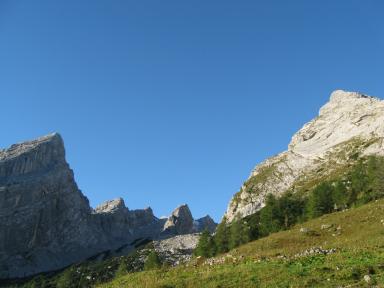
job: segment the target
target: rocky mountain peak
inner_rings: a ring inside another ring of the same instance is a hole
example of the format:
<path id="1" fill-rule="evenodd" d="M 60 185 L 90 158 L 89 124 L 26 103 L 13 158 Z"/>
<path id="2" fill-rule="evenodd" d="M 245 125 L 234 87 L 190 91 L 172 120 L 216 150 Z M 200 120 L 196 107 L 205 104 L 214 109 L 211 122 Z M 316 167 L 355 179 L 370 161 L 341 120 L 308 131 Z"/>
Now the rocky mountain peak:
<path id="1" fill-rule="evenodd" d="M 321 108 L 318 116 L 306 124 L 293 136 L 290 144 L 288 150 L 309 157 L 323 157 L 323 155 L 331 147 L 354 137 L 371 137 L 384 135 L 384 127 L 381 120 L 384 120 L 384 101 L 377 98 L 354 92 L 348 92 L 340 90 L 336 90 L 331 94 L 330 101 Z"/>
<path id="2" fill-rule="evenodd" d="M 177 234 L 187 234 L 192 232 L 193 230 L 193 221 L 194 221 L 190 210 L 187 204 L 183 204 L 175 209 L 172 213 L 168 218 L 164 225 L 164 230 L 165 232 L 176 231 Z"/>
<path id="3" fill-rule="evenodd" d="M 353 99 L 365 98 L 370 97 L 358 92 L 353 92 L 342 90 L 336 90 L 332 92 L 330 96 L 330 102 L 350 101 Z"/>
<path id="4" fill-rule="evenodd" d="M 212 218 L 208 215 L 205 216 L 194 221 L 194 227 L 195 231 L 202 231 L 206 229 L 207 230 L 212 233 L 215 231 L 217 225 Z"/>
<path id="5" fill-rule="evenodd" d="M 128 253 L 135 248 L 135 241 L 162 239 L 193 232 L 201 232 L 192 230 L 193 219 L 188 206 L 184 205 L 177 208 L 167 220 L 155 217 L 151 208 L 130 210 L 126 207 L 123 199 L 119 198 L 105 202 L 93 210 L 90 206 L 88 200 L 78 188 L 74 178 L 74 174 L 65 159 L 65 150 L 63 140 L 59 134 L 55 133 L 37 139 L 13 145 L 7 149 L 0 150 L 0 279 L 7 278 L 21 277 L 62 268 L 75 262 L 82 261 L 103 251 L 121 251 L 115 253 Z"/>
<path id="6" fill-rule="evenodd" d="M 189 206 L 187 204 L 183 204 L 174 209 L 174 212 L 173 210 L 172 215 L 177 216 L 177 217 L 181 215 L 182 214 L 191 214 L 191 212 Z"/>
<path id="7" fill-rule="evenodd" d="M 126 207 L 123 199 L 119 197 L 115 199 L 107 201 L 96 207 L 95 210 L 96 213 L 114 213 L 118 211 L 127 210 L 127 207 Z"/>
<path id="8" fill-rule="evenodd" d="M 15 144 L 6 149 L 0 150 L 0 177 L 16 176 L 20 176 L 34 173 L 38 173 L 48 169 L 51 169 L 55 166 L 65 164 L 65 152 L 63 140 L 59 134 L 55 133 L 30 141 Z"/>
<path id="9" fill-rule="evenodd" d="M 381 101 L 380 99 L 375 97 L 366 95 L 358 92 L 350 92 L 342 90 L 337 90 L 331 93 L 330 100 L 320 109 L 319 116 L 326 115 L 330 113 L 344 113 L 348 111 L 353 112 L 352 110 L 360 109 L 359 110 L 368 108 L 371 105 L 375 105 Z"/>
<path id="10" fill-rule="evenodd" d="M 9 148 L 0 150 L 0 161 L 3 161 L 11 159 L 40 148 L 43 146 L 48 145 L 56 148 L 61 151 L 65 148 L 61 136 L 57 133 L 53 133 L 48 135 L 38 138 L 34 140 L 23 142 L 11 145 Z"/>
<path id="11" fill-rule="evenodd" d="M 361 93 L 336 90 L 331 94 L 330 99 L 319 111 L 319 115 L 304 125 L 298 132 L 294 134 L 288 146 L 288 150 L 265 160 L 254 168 L 246 182 L 230 201 L 226 214 L 227 221 L 232 221 L 237 217 L 244 217 L 254 213 L 263 207 L 266 195 L 271 193 L 277 196 L 294 187 L 295 182 L 328 163 L 333 155 L 343 150 L 348 150 L 354 141 L 366 143 L 360 151 L 361 155 L 384 155 L 384 101 Z M 330 160 L 341 165 L 345 159 L 332 159 Z M 324 171 L 330 171 L 329 167 Z"/>

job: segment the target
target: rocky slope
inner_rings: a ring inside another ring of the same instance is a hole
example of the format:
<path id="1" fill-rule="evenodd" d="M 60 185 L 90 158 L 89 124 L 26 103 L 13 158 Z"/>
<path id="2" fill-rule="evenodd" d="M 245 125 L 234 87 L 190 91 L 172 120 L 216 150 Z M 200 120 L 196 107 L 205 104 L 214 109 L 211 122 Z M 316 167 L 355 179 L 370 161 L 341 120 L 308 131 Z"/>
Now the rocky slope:
<path id="1" fill-rule="evenodd" d="M 150 208 L 139 210 L 129 210 L 122 199 L 109 200 L 95 209 L 91 208 L 87 199 L 78 188 L 74 179 L 74 175 L 65 159 L 65 151 L 63 141 L 59 134 L 52 134 L 35 140 L 13 145 L 8 149 L 0 150 L 0 278 L 22 277 L 44 271 L 49 271 L 61 268 L 75 262 L 80 261 L 103 251 L 125 247 L 125 252 L 133 248 L 137 242 L 146 239 L 161 239 L 183 234 L 198 232 L 206 228 L 210 229 L 212 223 L 205 222 L 196 230 L 192 216 L 188 206 L 184 205 L 176 209 L 168 219 L 157 219 Z"/>
<path id="2" fill-rule="evenodd" d="M 255 167 L 248 179 L 231 200 L 225 214 L 227 221 L 232 222 L 237 216 L 241 218 L 254 213 L 263 207 L 265 196 L 270 193 L 278 196 L 288 190 L 296 191 L 301 187 L 309 183 L 312 179 L 324 177 L 328 174 L 333 173 L 342 166 L 346 165 L 361 155 L 384 155 L 384 101 L 360 93 L 337 90 L 332 93 L 329 101 L 321 108 L 318 116 L 303 126 L 292 138 L 288 150 L 266 160 Z"/>
<path id="3" fill-rule="evenodd" d="M 192 257 L 193 252 L 197 245 L 199 240 L 200 234 L 186 234 L 184 235 L 179 235 L 169 238 L 162 240 L 154 241 L 154 249 L 158 254 L 163 263 L 165 263 L 171 266 L 175 266 L 189 261 Z"/>

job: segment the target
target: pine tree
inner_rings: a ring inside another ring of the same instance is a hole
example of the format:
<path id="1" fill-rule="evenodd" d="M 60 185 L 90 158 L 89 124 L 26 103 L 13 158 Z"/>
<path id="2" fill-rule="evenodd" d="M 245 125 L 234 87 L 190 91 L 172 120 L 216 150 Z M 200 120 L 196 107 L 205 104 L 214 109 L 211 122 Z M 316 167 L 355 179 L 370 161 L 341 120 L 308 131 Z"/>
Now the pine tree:
<path id="1" fill-rule="evenodd" d="M 217 249 L 216 244 L 214 240 L 214 238 L 211 234 L 208 241 L 209 257 L 213 257 L 214 256 L 217 254 Z"/>
<path id="2" fill-rule="evenodd" d="M 216 251 L 215 243 L 213 239 L 208 230 L 204 230 L 201 235 L 197 246 L 194 252 L 195 256 L 202 256 L 207 258 L 215 255 Z"/>
<path id="3" fill-rule="evenodd" d="M 235 221 L 230 225 L 229 232 L 230 235 L 229 240 L 229 249 L 232 249 L 239 246 L 241 243 L 242 245 L 242 224 L 241 220 L 237 220 L 239 221 Z"/>
<path id="4" fill-rule="evenodd" d="M 337 211 L 343 209 L 347 207 L 348 198 L 347 197 L 348 193 L 346 185 L 342 182 L 344 181 L 338 180 L 340 181 L 336 181 L 333 186 L 333 192 L 332 197 L 334 205 L 334 209 L 332 210 Z"/>
<path id="5" fill-rule="evenodd" d="M 281 218 L 279 206 L 278 202 L 274 195 L 270 194 L 266 196 L 266 202 L 265 207 L 261 209 L 260 214 L 260 232 L 261 236 L 266 236 L 270 234 L 271 233 L 279 231 L 281 228 L 280 220 Z"/>
<path id="6" fill-rule="evenodd" d="M 68 269 L 67 269 L 63 272 L 61 274 L 59 278 L 56 283 L 56 287 L 59 288 L 64 288 L 71 287 L 71 282 L 73 278 L 73 276 L 72 269 L 70 268 Z"/>
<path id="7" fill-rule="evenodd" d="M 161 262 L 157 253 L 153 250 L 154 251 L 151 251 L 147 257 L 147 259 L 145 262 L 144 266 L 144 270 L 151 270 L 160 268 L 161 264 Z"/>
<path id="8" fill-rule="evenodd" d="M 333 186 L 326 182 L 324 182 L 315 187 L 315 189 L 310 193 L 307 209 L 307 211 L 309 218 L 315 218 L 327 213 L 331 213 L 334 209 L 333 194 Z"/>
<path id="9" fill-rule="evenodd" d="M 241 232 L 241 244 L 243 244 L 247 243 L 251 241 L 251 228 L 248 222 L 248 221 L 243 219 L 242 221 Z"/>
<path id="10" fill-rule="evenodd" d="M 384 158 L 382 157 L 378 158 L 377 159 L 376 178 L 376 180 L 374 188 L 376 192 L 375 193 L 376 196 L 375 199 L 382 198 L 384 197 Z"/>
<path id="11" fill-rule="evenodd" d="M 218 253 L 224 253 L 228 251 L 229 249 L 229 230 L 226 221 L 226 217 L 223 217 L 223 219 L 219 225 L 217 226 L 216 233 L 214 237 L 214 240 L 216 247 Z"/>
<path id="12" fill-rule="evenodd" d="M 119 277 L 124 275 L 128 273 L 127 266 L 124 260 L 122 259 L 116 271 L 115 272 L 115 277 Z"/>
<path id="13" fill-rule="evenodd" d="M 249 235 L 250 240 L 255 240 L 260 238 L 261 237 L 260 230 L 260 214 L 261 213 L 257 212 L 256 213 L 252 215 L 247 217 L 247 223 L 249 231 Z"/>
<path id="14" fill-rule="evenodd" d="M 290 192 L 288 192 L 281 196 L 278 200 L 279 214 L 277 215 L 279 218 L 279 224 L 282 229 L 287 229 L 293 225 L 293 224 L 297 223 L 300 218 L 302 218 L 304 211 L 304 201 Z"/>
<path id="15" fill-rule="evenodd" d="M 376 199 L 384 197 L 384 163 L 383 158 L 379 158 L 374 156 L 370 156 L 367 161 L 367 167 L 366 176 L 368 184 L 366 190 L 364 197 L 364 202 L 368 202 Z"/>
<path id="16" fill-rule="evenodd" d="M 364 163 L 362 159 L 360 159 L 350 174 L 351 185 L 351 189 L 349 194 L 348 205 L 351 205 L 356 204 L 360 197 L 358 196 L 366 194 L 366 188 L 367 190 L 369 180 L 368 179 L 367 174 L 365 170 Z"/>

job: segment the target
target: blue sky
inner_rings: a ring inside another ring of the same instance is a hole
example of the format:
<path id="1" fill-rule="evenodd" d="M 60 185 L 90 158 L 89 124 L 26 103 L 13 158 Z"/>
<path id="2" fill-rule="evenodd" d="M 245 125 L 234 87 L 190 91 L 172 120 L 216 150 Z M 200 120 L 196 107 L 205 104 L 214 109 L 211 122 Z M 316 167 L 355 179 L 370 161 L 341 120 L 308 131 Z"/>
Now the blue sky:
<path id="1" fill-rule="evenodd" d="M 152 206 L 157 216 L 167 215 L 179 204 L 188 203 L 195 217 L 211 214 L 217 221 L 221 218 L 230 199 L 258 162 L 285 149 L 293 133 L 317 114 L 319 108 L 328 100 L 330 92 L 336 89 L 355 90 L 378 96 L 384 96 L 384 2 L 380 0 L 264 1 L 230 1 L 226 0 L 124 1 L 75 0 L 57 1 L 1 0 L 0 5 L 0 99 L 1 147 L 56 131 L 62 134 L 66 145 L 67 157 L 80 188 L 94 206 L 106 200 L 122 196 L 130 209 Z"/>

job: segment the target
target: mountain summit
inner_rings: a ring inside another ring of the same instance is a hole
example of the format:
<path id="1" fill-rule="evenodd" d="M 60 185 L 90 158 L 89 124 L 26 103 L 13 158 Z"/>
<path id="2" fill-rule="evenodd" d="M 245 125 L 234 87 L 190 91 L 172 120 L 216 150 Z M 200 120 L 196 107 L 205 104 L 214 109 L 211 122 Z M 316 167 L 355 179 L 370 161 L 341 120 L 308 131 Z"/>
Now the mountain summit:
<path id="1" fill-rule="evenodd" d="M 266 160 L 255 167 L 247 180 L 242 186 L 239 192 L 234 195 L 229 204 L 225 215 L 228 222 L 232 221 L 237 217 L 241 218 L 254 213 L 263 207 L 266 195 L 271 193 L 277 196 L 288 190 L 294 190 L 297 186 L 314 177 L 320 177 L 330 173 L 340 166 L 352 161 L 355 155 L 384 155 L 384 101 L 377 98 L 354 92 L 349 92 L 337 90 L 331 94 L 330 99 L 320 110 L 318 116 L 303 126 L 292 138 L 288 150 Z"/>
<path id="2" fill-rule="evenodd" d="M 199 232 L 207 228 L 212 229 L 211 223 L 200 226 L 198 232 L 193 225 L 194 221 L 188 207 L 183 209 L 186 218 L 179 213 L 173 212 L 173 221 L 165 219 L 159 219 L 153 215 L 152 209 L 129 210 L 121 198 L 105 202 L 95 209 L 91 208 L 88 200 L 77 187 L 73 173 L 65 159 L 65 150 L 62 138 L 59 134 L 55 133 L 34 140 L 12 145 L 9 149 L 0 150 L 0 278 L 22 277 L 46 271 L 50 271 L 62 268 L 75 262 L 84 260 L 99 253 L 124 247 L 125 251 L 135 248 L 137 241 L 169 238 L 181 234 Z"/>

